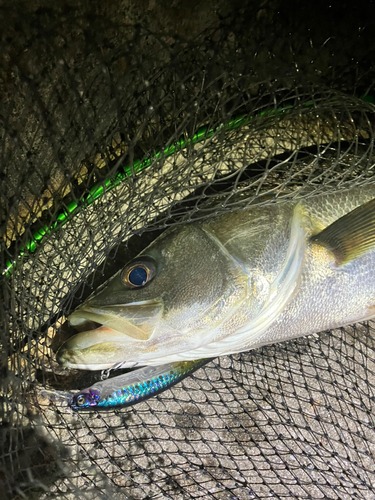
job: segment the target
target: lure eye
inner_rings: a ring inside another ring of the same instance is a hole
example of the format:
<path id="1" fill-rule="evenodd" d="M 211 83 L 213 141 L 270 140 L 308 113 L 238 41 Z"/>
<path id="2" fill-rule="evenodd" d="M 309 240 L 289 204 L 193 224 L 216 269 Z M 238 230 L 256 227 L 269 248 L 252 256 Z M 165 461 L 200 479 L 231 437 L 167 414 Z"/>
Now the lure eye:
<path id="1" fill-rule="evenodd" d="M 81 394 L 82 395 L 80 395 L 76 398 L 76 402 L 77 406 L 81 406 L 85 404 L 86 402 L 86 398 L 85 396 Z"/>
<path id="2" fill-rule="evenodd" d="M 122 275 L 122 280 L 128 287 L 133 288 L 138 288 L 142 287 L 148 283 L 155 275 L 156 267 L 153 261 L 149 258 L 143 259 L 137 262 L 134 262 L 125 268 Z"/>
<path id="3" fill-rule="evenodd" d="M 89 389 L 81 393 L 74 396 L 68 405 L 74 410 L 90 408 L 90 407 L 98 405 L 100 397 L 100 391 L 97 389 Z"/>

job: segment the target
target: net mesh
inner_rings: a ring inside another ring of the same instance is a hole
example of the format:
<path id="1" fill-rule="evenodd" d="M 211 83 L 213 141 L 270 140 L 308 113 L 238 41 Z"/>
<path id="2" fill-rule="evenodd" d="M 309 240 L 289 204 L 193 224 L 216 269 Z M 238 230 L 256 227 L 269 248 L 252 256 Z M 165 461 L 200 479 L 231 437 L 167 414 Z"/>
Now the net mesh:
<path id="1" fill-rule="evenodd" d="M 113 0 L 102 5 L 70 2 L 1 5 L 0 16 L 2 39 L 0 70 L 2 132 L 0 178 L 1 268 L 6 271 L 1 282 L 0 319 L 1 324 L 0 481 L 3 498 L 60 499 L 86 498 L 171 499 L 211 498 L 215 499 L 288 498 L 375 499 L 375 334 L 371 322 L 334 330 L 244 353 L 216 359 L 165 393 L 128 409 L 72 414 L 63 404 L 41 398 L 40 389 L 68 390 L 86 387 L 100 378 L 100 373 L 62 369 L 55 361 L 55 351 L 64 336 L 65 318 L 79 303 L 168 226 L 202 219 L 243 206 L 265 204 L 338 191 L 373 182 L 375 109 L 370 99 L 374 82 L 371 3 L 335 11 L 335 6 L 306 6 L 303 13 L 281 1 L 237 3 L 210 1 L 201 6 Z M 334 25 L 326 20 L 329 13 L 341 21 Z"/>

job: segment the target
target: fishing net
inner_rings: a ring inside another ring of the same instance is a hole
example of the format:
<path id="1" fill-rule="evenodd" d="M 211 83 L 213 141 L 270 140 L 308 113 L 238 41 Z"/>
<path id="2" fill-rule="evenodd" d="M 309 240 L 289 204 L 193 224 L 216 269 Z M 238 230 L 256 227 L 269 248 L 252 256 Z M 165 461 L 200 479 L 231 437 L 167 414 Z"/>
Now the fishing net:
<path id="1" fill-rule="evenodd" d="M 61 369 L 54 355 L 65 334 L 66 316 L 95 289 L 170 225 L 184 224 L 243 206 L 287 201 L 374 182 L 374 136 L 375 108 L 372 102 L 374 74 L 373 15 L 371 3 L 353 6 L 307 5 L 298 13 L 297 4 L 274 1 L 239 3 L 212 0 L 193 7 L 182 2 L 132 2 L 115 0 L 100 5 L 72 2 L 3 3 L 0 9 L 1 162 L 0 173 L 1 259 L 1 300 L 0 497 L 14 499 L 121 499 L 243 499 L 280 498 L 375 499 L 375 331 L 371 322 L 342 328 L 240 354 L 217 358 L 166 392 L 132 407 L 101 412 L 73 413 L 60 402 L 42 398 L 40 390 L 70 390 L 88 387 L 101 373 Z"/>

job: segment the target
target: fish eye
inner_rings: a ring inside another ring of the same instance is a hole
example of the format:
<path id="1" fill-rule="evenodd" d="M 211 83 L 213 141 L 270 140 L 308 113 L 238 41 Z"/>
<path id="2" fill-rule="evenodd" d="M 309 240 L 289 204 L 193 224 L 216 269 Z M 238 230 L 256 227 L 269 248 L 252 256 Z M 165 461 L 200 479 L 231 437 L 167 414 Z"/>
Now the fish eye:
<path id="1" fill-rule="evenodd" d="M 128 275 L 128 279 L 130 283 L 134 286 L 143 286 L 147 281 L 148 272 L 147 271 L 143 266 L 139 266 L 134 268 L 133 268 Z"/>
<path id="2" fill-rule="evenodd" d="M 138 288 L 142 287 L 147 283 L 154 277 L 156 268 L 155 264 L 153 263 L 151 259 L 147 259 L 134 262 L 125 268 L 122 275 L 122 279 L 125 284 L 131 288 Z"/>
<path id="3" fill-rule="evenodd" d="M 81 406 L 85 404 L 86 402 L 86 398 L 83 394 L 79 395 L 76 399 L 77 406 Z"/>

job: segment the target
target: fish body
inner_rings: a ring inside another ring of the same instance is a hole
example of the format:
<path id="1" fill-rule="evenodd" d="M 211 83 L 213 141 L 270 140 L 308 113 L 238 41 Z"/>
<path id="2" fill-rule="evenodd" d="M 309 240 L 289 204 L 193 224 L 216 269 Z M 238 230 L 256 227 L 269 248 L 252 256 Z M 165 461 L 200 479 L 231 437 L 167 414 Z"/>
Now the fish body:
<path id="1" fill-rule="evenodd" d="M 325 194 L 300 200 L 239 209 L 207 220 L 170 228 L 132 261 L 127 264 L 69 317 L 70 322 L 82 330 L 89 321 L 99 323 L 100 327 L 83 331 L 64 343 L 56 355 L 63 366 L 93 370 L 109 368 L 113 366 L 154 365 L 206 358 L 243 351 L 368 319 L 375 315 L 375 204 L 375 186 L 370 185 L 334 194 Z"/>

